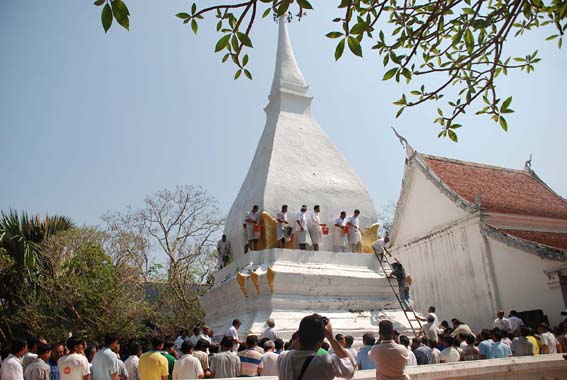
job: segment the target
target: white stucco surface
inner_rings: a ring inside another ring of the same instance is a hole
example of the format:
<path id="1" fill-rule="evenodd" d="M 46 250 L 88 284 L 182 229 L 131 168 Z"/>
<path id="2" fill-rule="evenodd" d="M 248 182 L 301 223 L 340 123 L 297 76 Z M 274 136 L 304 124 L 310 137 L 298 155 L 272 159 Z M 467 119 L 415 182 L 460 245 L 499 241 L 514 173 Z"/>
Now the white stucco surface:
<path id="1" fill-rule="evenodd" d="M 240 332 L 244 337 L 249 333 L 260 334 L 265 327 L 265 321 L 272 317 L 276 322 L 276 327 L 284 339 L 288 338 L 297 330 L 300 321 L 304 316 L 314 313 L 319 313 L 330 318 L 336 331 L 359 338 L 366 332 L 376 333 L 379 320 L 386 318 L 393 320 L 398 331 L 407 331 L 410 327 L 393 294 L 385 276 L 381 271 L 374 255 L 330 252 L 321 251 L 317 252 L 285 249 L 271 249 L 247 254 L 217 274 L 215 286 L 199 299 L 206 312 L 205 320 L 213 329 L 217 335 L 222 335 L 235 317 L 243 322 Z M 248 273 L 251 269 L 265 271 L 269 266 L 275 271 L 274 292 L 271 292 L 266 274 L 259 277 L 259 295 L 250 278 L 246 280 L 247 297 L 244 296 L 236 279 L 237 272 Z"/>
<path id="2" fill-rule="evenodd" d="M 306 96 L 307 87 L 293 55 L 285 23 L 280 21 L 276 68 L 269 103 L 266 109 L 266 124 L 247 175 L 227 217 L 225 231 L 231 244 L 234 259 L 243 255 L 243 224 L 246 212 L 256 204 L 274 217 L 284 203 L 289 205 L 288 218 L 292 224 L 301 205 L 306 204 L 310 211 L 316 203 L 321 206 L 320 218 L 322 223 L 332 226 L 340 211 L 346 211 L 349 217 L 355 209 L 361 209 L 359 220 L 363 228 L 376 222 L 377 217 L 375 207 L 366 187 L 313 117 L 310 106 L 312 98 Z M 325 237 L 320 244 L 321 250 L 333 250 L 332 227 L 331 234 Z"/>

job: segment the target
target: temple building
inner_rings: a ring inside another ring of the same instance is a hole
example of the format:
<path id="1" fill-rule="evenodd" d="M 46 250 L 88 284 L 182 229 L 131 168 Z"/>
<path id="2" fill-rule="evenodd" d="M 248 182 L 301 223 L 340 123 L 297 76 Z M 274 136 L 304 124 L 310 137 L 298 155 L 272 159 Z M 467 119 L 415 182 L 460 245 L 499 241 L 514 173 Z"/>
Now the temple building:
<path id="1" fill-rule="evenodd" d="M 377 236 L 376 209 L 366 187 L 313 117 L 310 106 L 312 98 L 307 95 L 308 86 L 296 62 L 287 32 L 287 22 L 280 18 L 275 72 L 266 110 L 267 120 L 248 173 L 228 215 L 225 225 L 225 232 L 231 244 L 233 262 L 215 275 L 214 286 L 199 299 L 206 313 L 205 321 L 221 336 L 235 317 L 242 321 L 240 332 L 244 337 L 247 333 L 262 334 L 267 318 L 273 318 L 281 337 L 288 338 L 296 331 L 303 316 L 317 312 L 330 318 L 335 331 L 359 338 L 368 331 L 376 331 L 379 319 L 390 318 L 399 331 L 408 331 L 413 323 L 406 318 L 392 291 L 387 279 L 370 247 Z M 288 219 L 293 225 L 296 213 L 304 203 L 311 211 L 314 205 L 321 205 L 320 221 L 329 226 L 330 235 L 323 235 L 319 251 L 298 250 L 293 242 L 288 242 L 286 249 L 277 248 L 274 217 L 283 204 L 289 205 Z M 360 209 L 360 226 L 366 229 L 363 237 L 362 248 L 366 253 L 335 252 L 333 241 L 334 220 L 343 209 L 349 217 L 355 209 Z M 243 225 L 246 213 L 252 209 L 257 204 L 262 213 L 261 236 L 255 250 L 244 254 L 245 239 Z"/>
<path id="2" fill-rule="evenodd" d="M 552 324 L 558 324 L 563 318 L 560 313 L 567 305 L 567 201 L 547 186 L 531 168 L 531 159 L 521 171 L 417 153 L 405 141 L 407 155 L 401 192 L 391 235 L 391 252 L 403 263 L 413 280 L 411 290 L 418 310 L 427 310 L 428 305 L 435 305 L 440 319 L 458 318 L 476 328 L 491 327 L 497 311 L 503 309 L 507 314 L 510 310 L 527 311 L 542 310 Z"/>

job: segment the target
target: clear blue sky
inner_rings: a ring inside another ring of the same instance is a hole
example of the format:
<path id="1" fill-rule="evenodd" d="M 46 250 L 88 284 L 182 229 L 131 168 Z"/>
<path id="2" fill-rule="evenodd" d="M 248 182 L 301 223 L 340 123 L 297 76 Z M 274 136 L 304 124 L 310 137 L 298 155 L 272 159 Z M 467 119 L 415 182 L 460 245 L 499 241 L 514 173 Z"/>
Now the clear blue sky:
<path id="1" fill-rule="evenodd" d="M 104 212 L 139 205 L 145 196 L 157 190 L 181 184 L 201 185 L 219 200 L 221 208 L 227 213 L 248 169 L 265 121 L 265 107 L 273 73 L 277 28 L 270 18 L 258 22 L 252 36 L 255 48 L 250 54 L 254 80 L 233 80 L 234 67 L 220 62 L 221 56 L 212 52 L 217 37 L 212 23 L 203 23 L 197 37 L 173 15 L 190 7 L 187 1 L 127 1 L 132 15 L 130 33 L 115 25 L 106 36 L 100 23 L 100 10 L 89 1 L 52 0 L 48 1 L 17 0 L 0 2 L 0 171 L 0 211 L 13 208 L 34 213 L 56 213 L 70 216 L 79 224 L 98 224 Z M 437 138 L 433 106 L 407 111 L 396 121 L 393 103 L 404 89 L 394 83 L 380 81 L 384 71 L 379 57 L 367 48 L 364 59 L 348 56 L 337 63 L 333 59 L 334 43 L 323 36 L 332 29 L 337 12 L 328 2 L 313 2 L 318 11 L 290 25 L 290 34 L 298 62 L 314 96 L 313 109 L 317 120 L 366 183 L 377 207 L 398 197 L 403 173 L 404 153 L 388 127 L 395 126 L 419 152 L 520 169 L 533 152 L 533 167 L 544 181 L 563 196 L 567 196 L 567 84 L 565 51 L 542 39 L 549 33 L 540 33 L 511 43 L 511 51 L 523 56 L 537 47 L 543 60 L 532 75 L 517 73 L 498 86 L 502 96 L 514 95 L 514 113 L 508 119 L 508 134 L 481 116 L 467 118 L 458 144 Z"/>

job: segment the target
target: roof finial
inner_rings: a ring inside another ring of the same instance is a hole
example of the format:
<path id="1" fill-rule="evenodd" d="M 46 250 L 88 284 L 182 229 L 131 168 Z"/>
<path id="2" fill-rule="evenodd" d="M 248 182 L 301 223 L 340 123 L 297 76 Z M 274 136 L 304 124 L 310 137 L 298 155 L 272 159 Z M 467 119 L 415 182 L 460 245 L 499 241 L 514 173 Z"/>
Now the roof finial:
<path id="1" fill-rule="evenodd" d="M 394 127 L 391 127 L 394 133 L 399 140 L 401 144 L 406 150 L 406 154 L 408 158 L 414 153 L 414 150 L 407 140 L 396 131 Z"/>
<path id="2" fill-rule="evenodd" d="M 278 34 L 278 41 L 275 71 L 271 90 L 270 97 L 274 96 L 279 91 L 283 91 L 296 93 L 302 95 L 306 95 L 308 87 L 296 61 L 288 34 L 287 30 L 288 16 L 283 15 L 279 17 Z"/>
<path id="3" fill-rule="evenodd" d="M 532 160 L 532 156 L 531 152 L 529 158 L 525 163 L 524 170 L 529 171 L 527 172 L 532 172 L 531 164 Z"/>

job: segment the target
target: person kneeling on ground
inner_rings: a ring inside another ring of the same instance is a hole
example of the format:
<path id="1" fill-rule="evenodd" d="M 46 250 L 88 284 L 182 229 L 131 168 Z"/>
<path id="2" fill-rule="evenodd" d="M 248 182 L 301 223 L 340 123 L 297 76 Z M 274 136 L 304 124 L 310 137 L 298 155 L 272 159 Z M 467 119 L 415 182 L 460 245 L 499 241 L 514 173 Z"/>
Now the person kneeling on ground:
<path id="1" fill-rule="evenodd" d="M 277 361 L 278 377 L 281 380 L 330 380 L 336 377 L 351 379 L 354 374 L 354 369 L 347 352 L 337 341 L 333 334 L 331 323 L 328 319 L 317 314 L 313 314 L 305 317 L 301 320 L 298 332 L 293 340 L 289 350 L 280 354 Z M 329 341 L 335 353 L 322 356 L 315 354 L 321 346 L 325 337 Z"/>

